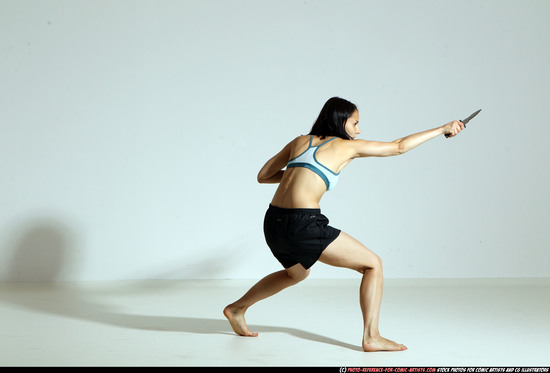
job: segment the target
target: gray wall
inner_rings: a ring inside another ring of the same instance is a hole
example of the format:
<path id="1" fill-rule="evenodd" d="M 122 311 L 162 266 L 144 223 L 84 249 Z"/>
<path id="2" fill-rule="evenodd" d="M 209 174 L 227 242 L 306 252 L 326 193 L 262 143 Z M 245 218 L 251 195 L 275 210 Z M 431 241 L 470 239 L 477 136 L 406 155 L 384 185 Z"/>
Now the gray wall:
<path id="1" fill-rule="evenodd" d="M 547 144 L 550 133 L 550 1 L 455 1 L 403 0 L 381 1 L 198 0 L 180 1 L 42 1 L 0 0 L 0 280 L 107 280 L 161 278 L 257 278 L 280 268 L 263 241 L 262 218 L 276 186 L 256 184 L 256 174 L 265 161 L 297 135 L 307 133 L 326 99 L 338 95 L 359 105 L 362 138 L 386 142 L 463 117 L 482 107 L 482 113 L 455 139 L 438 138 L 400 157 L 355 160 L 343 171 L 337 188 L 326 195 L 321 206 L 332 223 L 360 240 L 383 258 L 387 278 L 451 277 L 550 277 L 549 233 L 550 183 Z M 317 264 L 311 277 L 328 278 L 357 277 L 357 273 Z"/>

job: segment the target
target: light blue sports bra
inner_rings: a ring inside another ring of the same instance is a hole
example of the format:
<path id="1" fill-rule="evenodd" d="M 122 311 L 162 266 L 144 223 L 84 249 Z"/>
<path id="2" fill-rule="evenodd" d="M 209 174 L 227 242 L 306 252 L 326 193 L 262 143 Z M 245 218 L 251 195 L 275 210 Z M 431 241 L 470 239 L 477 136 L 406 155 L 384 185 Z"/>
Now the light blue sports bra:
<path id="1" fill-rule="evenodd" d="M 335 139 L 335 137 L 316 146 L 312 146 L 313 134 L 310 139 L 308 148 L 298 156 L 290 160 L 287 165 L 287 168 L 300 167 L 308 168 L 320 176 L 325 183 L 328 191 L 332 190 L 336 184 L 340 173 L 335 173 L 317 160 L 315 155 L 318 149 L 323 145 Z"/>

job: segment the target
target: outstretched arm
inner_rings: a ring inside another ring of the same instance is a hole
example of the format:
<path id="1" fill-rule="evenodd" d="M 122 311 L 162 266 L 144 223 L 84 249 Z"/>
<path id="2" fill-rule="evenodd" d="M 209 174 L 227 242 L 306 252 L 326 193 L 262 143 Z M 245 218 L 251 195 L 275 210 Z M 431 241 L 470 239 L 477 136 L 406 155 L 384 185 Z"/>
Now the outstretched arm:
<path id="1" fill-rule="evenodd" d="M 443 126 L 417 133 L 395 140 L 392 142 L 381 142 L 361 140 L 355 140 L 351 142 L 357 157 L 364 157 L 375 156 L 380 157 L 393 156 L 403 154 L 427 141 L 439 136 L 437 135 L 448 134 L 450 138 L 456 136 L 464 128 L 464 124 L 459 121 L 452 121 Z"/>

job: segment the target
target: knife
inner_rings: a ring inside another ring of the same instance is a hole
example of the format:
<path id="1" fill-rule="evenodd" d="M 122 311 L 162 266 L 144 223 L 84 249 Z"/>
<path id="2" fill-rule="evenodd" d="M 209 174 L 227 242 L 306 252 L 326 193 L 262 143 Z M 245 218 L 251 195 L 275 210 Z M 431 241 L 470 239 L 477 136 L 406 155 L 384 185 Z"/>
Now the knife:
<path id="1" fill-rule="evenodd" d="M 464 128 L 466 128 L 466 124 L 478 114 L 483 109 L 479 109 L 479 110 L 475 112 L 467 118 L 460 121 L 464 124 Z M 447 134 L 444 136 L 447 138 L 451 135 Z"/>

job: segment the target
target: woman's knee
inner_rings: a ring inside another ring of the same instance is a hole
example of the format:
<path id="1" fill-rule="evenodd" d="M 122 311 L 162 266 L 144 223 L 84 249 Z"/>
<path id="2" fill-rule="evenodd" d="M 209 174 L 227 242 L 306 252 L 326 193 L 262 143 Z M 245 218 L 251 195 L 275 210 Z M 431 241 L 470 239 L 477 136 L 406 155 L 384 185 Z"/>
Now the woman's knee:
<path id="1" fill-rule="evenodd" d="M 364 273 L 367 271 L 373 270 L 382 273 L 383 271 L 383 265 L 382 260 L 378 255 L 374 254 L 363 263 L 361 263 L 361 266 L 359 272 Z"/>
<path id="2" fill-rule="evenodd" d="M 376 270 L 380 272 L 382 271 L 382 262 L 381 258 L 357 240 L 342 231 L 338 238 L 329 245 L 323 252 L 319 260 L 330 265 L 352 269 L 362 273 L 369 270 Z"/>

